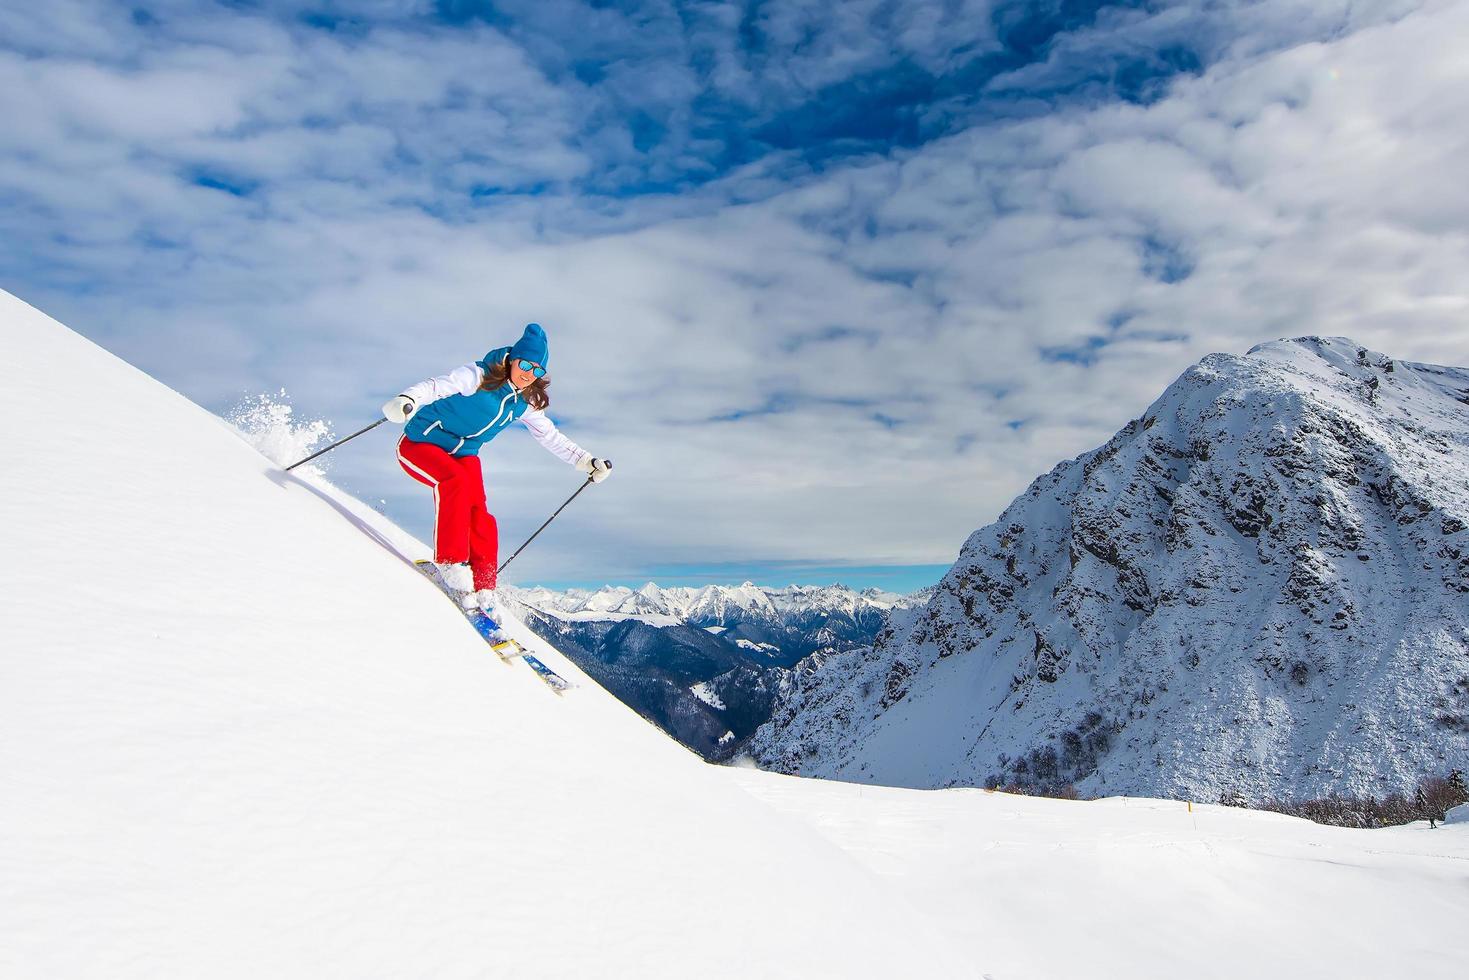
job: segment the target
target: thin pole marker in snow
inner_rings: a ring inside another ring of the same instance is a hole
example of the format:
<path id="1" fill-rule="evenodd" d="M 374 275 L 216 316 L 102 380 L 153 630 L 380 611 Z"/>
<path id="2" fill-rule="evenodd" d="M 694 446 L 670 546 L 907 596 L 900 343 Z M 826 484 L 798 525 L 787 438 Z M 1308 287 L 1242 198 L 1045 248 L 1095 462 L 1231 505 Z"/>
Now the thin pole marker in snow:
<path id="1" fill-rule="evenodd" d="M 376 421 L 370 425 L 329 445 L 322 449 L 286 467 L 285 471 L 289 471 L 326 453 L 388 421 L 384 418 Z"/>

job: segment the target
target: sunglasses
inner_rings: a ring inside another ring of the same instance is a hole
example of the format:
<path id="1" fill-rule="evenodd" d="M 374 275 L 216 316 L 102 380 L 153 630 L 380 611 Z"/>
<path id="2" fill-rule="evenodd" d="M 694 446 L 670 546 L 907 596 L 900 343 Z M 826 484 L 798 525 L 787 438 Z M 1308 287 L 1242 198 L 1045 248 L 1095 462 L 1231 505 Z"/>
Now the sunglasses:
<path id="1" fill-rule="evenodd" d="M 521 371 L 532 373 L 535 378 L 541 378 L 546 375 L 546 371 L 544 367 L 529 361 L 522 359 L 518 359 L 517 364 Z"/>

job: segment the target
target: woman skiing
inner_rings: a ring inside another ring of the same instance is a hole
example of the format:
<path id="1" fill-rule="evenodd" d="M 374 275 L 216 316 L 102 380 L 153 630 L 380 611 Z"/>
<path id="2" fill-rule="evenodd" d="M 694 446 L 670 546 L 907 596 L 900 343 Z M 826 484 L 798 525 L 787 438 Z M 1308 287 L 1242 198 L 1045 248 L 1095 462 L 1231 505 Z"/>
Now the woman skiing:
<path id="1" fill-rule="evenodd" d="M 478 451 L 513 421 L 521 421 L 544 448 L 599 482 L 610 475 L 610 463 L 592 456 L 559 431 L 546 413 L 548 345 L 544 329 L 532 322 L 514 345 L 490 351 L 484 358 L 409 387 L 382 407 L 386 419 L 406 424 L 397 446 L 398 462 L 409 476 L 433 489 L 435 504 L 434 558 L 445 586 L 467 607 L 494 611 L 498 542 L 496 519 L 488 512 Z"/>

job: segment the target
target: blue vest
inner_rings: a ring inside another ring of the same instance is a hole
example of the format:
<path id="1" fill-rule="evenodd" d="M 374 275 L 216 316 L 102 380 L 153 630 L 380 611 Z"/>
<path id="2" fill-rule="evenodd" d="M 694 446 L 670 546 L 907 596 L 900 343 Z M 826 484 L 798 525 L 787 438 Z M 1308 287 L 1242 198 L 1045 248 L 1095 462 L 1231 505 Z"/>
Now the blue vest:
<path id="1" fill-rule="evenodd" d="M 405 435 L 409 440 L 436 445 L 455 456 L 477 456 L 481 446 L 530 409 L 508 380 L 498 388 L 488 391 L 481 389 L 470 395 L 454 394 L 422 406 L 405 424 Z M 477 364 L 485 371 L 503 361 L 510 351 L 509 347 L 492 350 Z"/>

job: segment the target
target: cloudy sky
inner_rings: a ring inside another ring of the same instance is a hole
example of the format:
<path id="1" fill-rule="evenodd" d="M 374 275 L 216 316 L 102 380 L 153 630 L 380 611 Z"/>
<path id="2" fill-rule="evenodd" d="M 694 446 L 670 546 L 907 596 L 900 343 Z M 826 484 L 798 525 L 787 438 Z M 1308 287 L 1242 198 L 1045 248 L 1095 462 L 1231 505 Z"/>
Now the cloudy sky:
<path id="1" fill-rule="evenodd" d="M 342 434 L 374 419 L 387 396 L 514 339 L 525 321 L 541 321 L 552 339 L 553 411 L 564 431 L 617 468 L 512 567 L 519 582 L 831 581 L 913 587 L 935 579 L 971 530 L 989 521 L 1038 473 L 1109 438 L 1198 357 L 1289 335 L 1342 334 L 1401 358 L 1469 365 L 1469 56 L 1469 1 L 1211 0 L 1133 2 L 960 0 L 364 0 L 360 2 L 0 0 L 0 284 L 220 414 L 254 394 L 286 390 L 299 417 L 329 419 Z M 579 484 L 579 476 L 514 430 L 485 453 L 486 479 L 508 551 Z M 431 501 L 395 467 L 391 436 L 382 429 L 333 454 L 332 477 L 426 535 Z"/>

